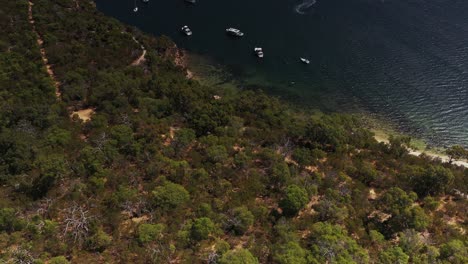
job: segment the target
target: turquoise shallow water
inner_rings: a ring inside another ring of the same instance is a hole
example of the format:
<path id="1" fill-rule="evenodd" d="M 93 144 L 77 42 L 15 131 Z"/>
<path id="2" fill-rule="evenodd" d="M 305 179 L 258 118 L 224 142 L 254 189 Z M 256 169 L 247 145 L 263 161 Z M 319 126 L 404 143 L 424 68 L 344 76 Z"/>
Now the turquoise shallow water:
<path id="1" fill-rule="evenodd" d="M 416 135 L 435 145 L 468 144 L 468 1 L 460 0 L 241 0 L 234 1 L 216 0 L 199 0 L 196 5 L 186 5 L 183 0 L 151 0 L 147 5 L 138 0 L 139 12 L 133 13 L 134 0 L 96 0 L 98 10 L 155 35 L 168 35 L 180 46 L 192 52 L 206 56 L 217 63 L 225 65 L 239 81 L 241 86 L 261 86 L 273 93 L 282 95 L 288 99 L 328 111 L 354 111 L 359 109 L 376 114 L 392 121 L 402 130 Z M 233 39 L 224 34 L 224 29 L 230 26 L 240 28 L 247 35 L 241 39 Z M 257 44 L 265 49 L 265 59 L 260 61 L 252 55 L 252 50 Z M 179 28 L 186 24 L 192 28 L 194 35 L 189 38 L 180 34 Z M 299 56 L 311 59 L 311 64 L 305 65 L 299 62 Z"/>

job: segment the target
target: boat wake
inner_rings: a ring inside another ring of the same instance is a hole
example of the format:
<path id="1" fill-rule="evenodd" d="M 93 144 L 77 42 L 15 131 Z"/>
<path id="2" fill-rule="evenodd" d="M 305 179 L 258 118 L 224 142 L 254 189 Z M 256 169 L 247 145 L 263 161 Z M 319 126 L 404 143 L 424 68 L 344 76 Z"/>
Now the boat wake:
<path id="1" fill-rule="evenodd" d="M 295 6 L 295 12 L 302 15 L 305 15 L 309 9 L 317 3 L 317 0 L 304 0 L 303 2 Z"/>

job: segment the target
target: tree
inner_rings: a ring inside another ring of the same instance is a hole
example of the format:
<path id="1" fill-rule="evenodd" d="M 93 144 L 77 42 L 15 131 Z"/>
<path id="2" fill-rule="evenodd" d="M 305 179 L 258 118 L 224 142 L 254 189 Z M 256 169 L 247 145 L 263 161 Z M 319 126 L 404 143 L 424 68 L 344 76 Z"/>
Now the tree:
<path id="1" fill-rule="evenodd" d="M 195 219 L 192 225 L 191 230 L 191 238 L 194 240 L 199 241 L 207 239 L 211 233 L 215 231 L 215 227 L 214 223 L 210 219 L 206 217 L 202 217 L 202 218 Z"/>
<path id="2" fill-rule="evenodd" d="M 155 188 L 155 189 L 152 193 L 155 206 L 160 207 L 166 210 L 172 209 L 182 205 L 189 201 L 190 197 L 188 191 L 181 185 L 166 181 L 163 186 L 159 186 Z"/>
<path id="3" fill-rule="evenodd" d="M 391 247 L 386 249 L 379 254 L 379 263 L 386 264 L 407 264 L 409 260 L 409 256 L 403 252 L 403 251 L 400 247 L 394 246 L 396 247 Z"/>
<path id="4" fill-rule="evenodd" d="M 64 234 L 68 234 L 72 237 L 74 242 L 80 244 L 88 237 L 90 229 L 90 219 L 89 212 L 83 206 L 79 206 L 75 204 L 74 205 L 66 209 L 66 216 L 64 220 L 65 227 L 64 228 Z"/>
<path id="5" fill-rule="evenodd" d="M 313 162 L 313 158 L 311 152 L 308 148 L 297 148 L 293 150 L 292 158 L 302 167 L 304 167 L 311 164 Z"/>
<path id="6" fill-rule="evenodd" d="M 410 255 L 413 259 L 417 257 L 421 252 L 422 249 L 426 246 L 420 235 L 416 230 L 412 229 L 407 229 L 397 234 L 399 238 L 399 246 L 406 254 Z"/>
<path id="7" fill-rule="evenodd" d="M 320 221 L 327 221 L 335 223 L 340 223 L 345 220 L 348 216 L 348 209 L 344 206 L 339 206 L 335 200 L 329 198 L 325 198 L 320 200 L 320 202 L 313 207 L 318 213 Z"/>
<path id="8" fill-rule="evenodd" d="M 231 230 L 237 235 L 241 235 L 245 233 L 254 222 L 254 215 L 244 206 L 233 209 L 231 216 L 227 219 L 226 228 L 227 230 Z"/>
<path id="9" fill-rule="evenodd" d="M 228 157 L 228 153 L 225 146 L 220 145 L 216 145 L 207 148 L 206 152 L 208 160 L 214 163 L 222 162 L 226 160 Z"/>
<path id="10" fill-rule="evenodd" d="M 447 263 L 452 263 L 457 264 L 468 263 L 468 251 L 466 243 L 460 240 L 457 239 L 449 241 L 441 246 L 440 254 L 440 258 L 447 261 Z"/>
<path id="11" fill-rule="evenodd" d="M 410 145 L 411 139 L 410 137 L 395 137 L 391 135 L 389 139 L 389 143 L 390 143 L 388 151 L 392 156 L 396 158 L 400 158 L 409 153 L 408 149 Z"/>
<path id="12" fill-rule="evenodd" d="M 87 248 L 92 251 L 101 252 L 109 246 L 111 245 L 112 241 L 112 237 L 110 236 L 106 233 L 100 228 L 88 239 L 87 244 Z"/>
<path id="13" fill-rule="evenodd" d="M 58 257 L 54 257 L 50 259 L 48 263 L 51 264 L 69 264 L 70 262 L 63 256 L 56 256 Z"/>
<path id="14" fill-rule="evenodd" d="M 12 208 L 1 208 L 0 211 L 0 232 L 2 231 L 11 232 L 20 230 L 22 228 L 23 224 L 22 222 L 18 220 L 15 214 L 16 213 L 14 209 Z"/>
<path id="15" fill-rule="evenodd" d="M 358 245 L 356 241 L 347 235 L 346 231 L 338 225 L 334 225 L 324 222 L 318 222 L 312 226 L 309 237 L 311 248 L 312 257 L 311 258 L 311 263 L 317 264 L 322 263 L 353 263 L 360 264 L 369 262 L 369 257 L 367 252 L 362 247 Z"/>
<path id="16" fill-rule="evenodd" d="M 468 150 L 459 145 L 454 145 L 446 150 L 445 152 L 449 157 L 449 162 L 450 164 L 454 161 L 452 160 L 468 159 Z"/>
<path id="17" fill-rule="evenodd" d="M 414 192 L 409 194 L 397 187 L 394 187 L 389 190 L 380 198 L 379 203 L 381 210 L 385 213 L 391 216 L 383 222 L 380 231 L 389 236 L 396 232 L 399 232 L 403 230 L 412 228 L 421 231 L 427 227 L 430 223 L 429 218 L 421 207 L 415 203 L 417 196 Z"/>
<path id="18" fill-rule="evenodd" d="M 307 191 L 303 188 L 296 185 L 292 185 L 288 186 L 285 192 L 284 197 L 280 202 L 279 204 L 282 209 L 284 214 L 290 216 L 297 214 L 307 203 L 308 201 L 308 196 Z"/>
<path id="19" fill-rule="evenodd" d="M 435 195 L 442 193 L 446 190 L 449 185 L 453 183 L 455 177 L 452 172 L 448 169 L 441 166 L 429 166 L 427 169 L 419 173 L 412 175 L 411 182 L 414 189 L 420 196 Z"/>
<path id="20" fill-rule="evenodd" d="M 308 256 L 307 250 L 301 247 L 298 243 L 293 241 L 290 241 L 285 244 L 279 245 L 274 248 L 273 258 L 276 263 L 281 264 L 308 264 L 307 256 Z"/>
<path id="21" fill-rule="evenodd" d="M 235 250 L 231 250 L 227 252 L 223 255 L 219 261 L 219 264 L 257 264 L 259 263 L 257 258 L 256 258 L 251 254 L 249 250 L 245 249 L 237 249 Z"/>
<path id="22" fill-rule="evenodd" d="M 291 179 L 291 175 L 290 170 L 286 162 L 282 161 L 274 161 L 272 165 L 271 164 L 270 175 L 270 183 L 277 188 L 279 188 L 283 186 Z"/>
<path id="23" fill-rule="evenodd" d="M 143 244 L 155 241 L 161 237 L 165 227 L 161 224 L 141 224 L 138 228 L 138 241 Z"/>
<path id="24" fill-rule="evenodd" d="M 55 127 L 55 126 L 48 130 L 47 139 L 48 143 L 54 146 L 57 145 L 61 146 L 65 146 L 70 142 L 71 138 L 71 133 L 67 130 L 59 128 L 60 127 Z"/>
<path id="25" fill-rule="evenodd" d="M 187 147 L 191 143 L 195 140 L 196 136 L 195 131 L 191 129 L 184 129 L 186 128 L 178 130 L 175 134 L 175 137 L 173 141 L 172 140 L 172 144 L 177 155 L 179 155 L 181 151 Z"/>

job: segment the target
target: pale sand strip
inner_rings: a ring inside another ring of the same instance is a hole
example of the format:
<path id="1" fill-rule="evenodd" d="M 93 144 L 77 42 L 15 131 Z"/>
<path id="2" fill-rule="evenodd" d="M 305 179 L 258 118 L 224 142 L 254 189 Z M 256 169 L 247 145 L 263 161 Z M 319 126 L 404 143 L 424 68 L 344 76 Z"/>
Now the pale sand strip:
<path id="1" fill-rule="evenodd" d="M 447 163 L 449 162 L 450 158 L 446 155 L 429 152 L 416 150 L 411 148 L 410 147 L 409 152 L 410 155 L 419 156 L 422 154 L 426 154 L 425 155 L 435 159 L 440 159 L 442 162 Z M 386 144 L 389 144 L 389 139 L 384 136 L 380 135 L 378 136 L 374 136 L 374 137 L 378 142 L 382 142 Z M 462 161 L 454 160 L 453 159 L 452 164 L 465 167 L 468 168 L 468 162 Z"/>
<path id="2" fill-rule="evenodd" d="M 32 27 L 32 31 L 36 34 L 37 39 L 37 43 L 40 49 L 40 51 L 41 57 L 47 72 L 49 76 L 52 80 L 54 84 L 55 88 L 55 93 L 58 100 L 62 99 L 61 98 L 61 93 L 59 88 L 60 86 L 60 82 L 58 81 L 52 68 L 48 61 L 47 55 L 44 47 L 43 46 L 44 41 L 40 35 L 37 31 L 35 26 L 35 22 L 33 18 L 33 13 L 32 9 L 34 4 L 30 1 L 28 1 L 28 20 Z"/>

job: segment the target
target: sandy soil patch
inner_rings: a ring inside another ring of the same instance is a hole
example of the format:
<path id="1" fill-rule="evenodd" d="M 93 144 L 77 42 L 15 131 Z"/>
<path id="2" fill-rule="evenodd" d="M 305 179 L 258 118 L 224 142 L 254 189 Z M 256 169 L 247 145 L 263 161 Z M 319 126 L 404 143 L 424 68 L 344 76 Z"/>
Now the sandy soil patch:
<path id="1" fill-rule="evenodd" d="M 90 108 L 86 109 L 75 111 L 71 113 L 71 117 L 74 117 L 72 116 L 77 115 L 82 121 L 87 122 L 90 120 L 91 120 L 92 115 L 96 112 L 94 111 L 96 110 Z"/>

